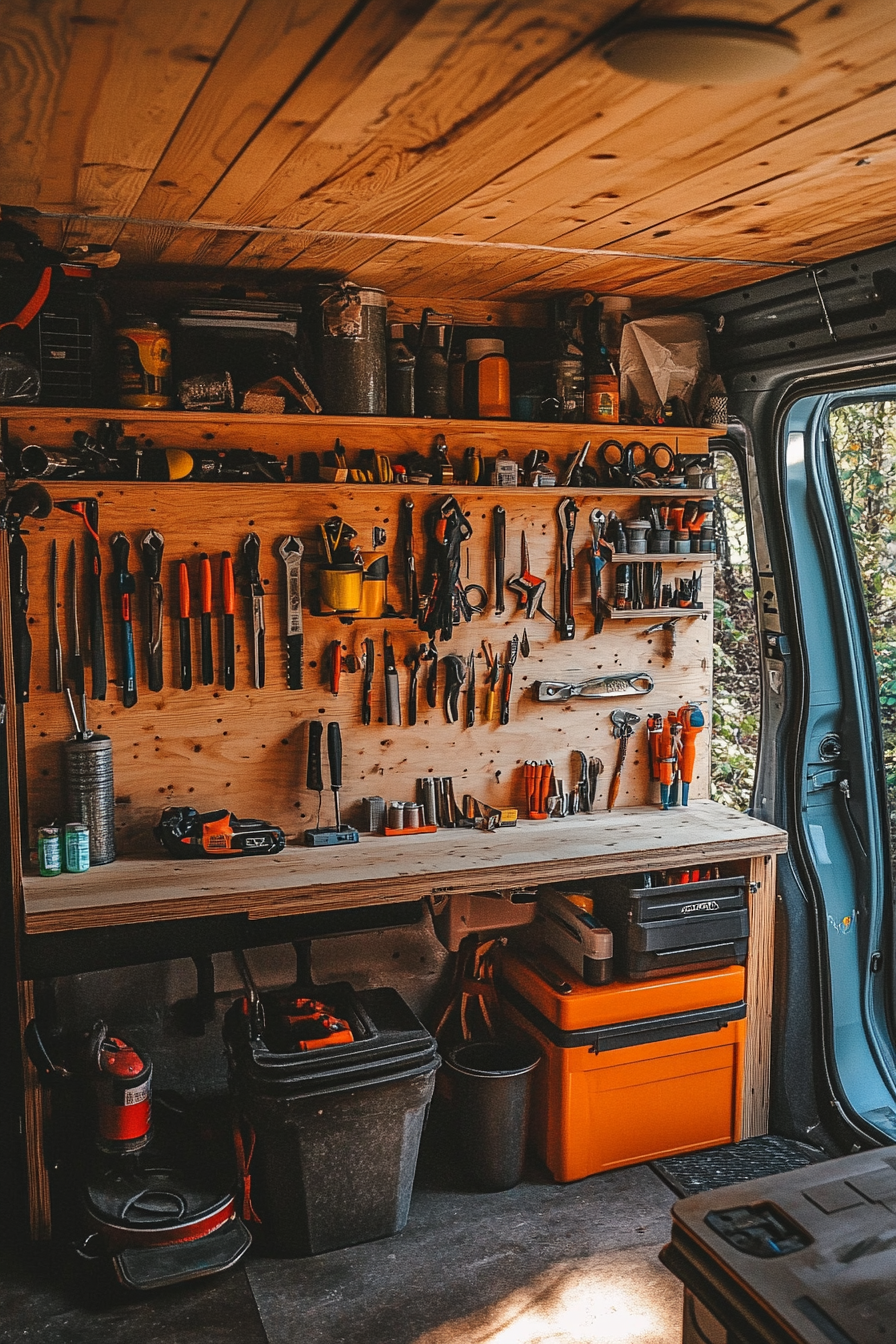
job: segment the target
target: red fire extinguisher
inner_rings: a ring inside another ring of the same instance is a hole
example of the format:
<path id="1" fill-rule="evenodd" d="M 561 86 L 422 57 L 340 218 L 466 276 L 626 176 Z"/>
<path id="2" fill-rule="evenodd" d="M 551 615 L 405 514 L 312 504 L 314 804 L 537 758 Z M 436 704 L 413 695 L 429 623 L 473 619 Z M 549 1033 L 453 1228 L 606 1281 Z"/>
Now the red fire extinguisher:
<path id="1" fill-rule="evenodd" d="M 105 1022 L 100 1021 L 95 1024 L 88 1041 L 87 1058 L 96 1104 L 97 1144 L 105 1153 L 134 1153 L 146 1146 L 152 1135 L 152 1116 L 151 1095 L 152 1063 L 138 1053 L 134 1047 L 117 1037 L 110 1035 Z"/>

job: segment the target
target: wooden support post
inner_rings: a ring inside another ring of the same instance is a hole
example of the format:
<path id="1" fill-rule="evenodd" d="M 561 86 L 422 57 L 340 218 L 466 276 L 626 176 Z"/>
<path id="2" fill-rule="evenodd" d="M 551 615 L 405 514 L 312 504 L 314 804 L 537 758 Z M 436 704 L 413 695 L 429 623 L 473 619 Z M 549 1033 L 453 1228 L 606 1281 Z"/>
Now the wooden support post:
<path id="1" fill-rule="evenodd" d="M 750 859 L 748 870 L 750 918 L 750 936 L 746 975 L 746 1000 L 748 1013 L 742 1112 L 742 1139 L 766 1134 L 768 1130 L 775 914 L 776 888 L 776 859 L 774 853 Z"/>

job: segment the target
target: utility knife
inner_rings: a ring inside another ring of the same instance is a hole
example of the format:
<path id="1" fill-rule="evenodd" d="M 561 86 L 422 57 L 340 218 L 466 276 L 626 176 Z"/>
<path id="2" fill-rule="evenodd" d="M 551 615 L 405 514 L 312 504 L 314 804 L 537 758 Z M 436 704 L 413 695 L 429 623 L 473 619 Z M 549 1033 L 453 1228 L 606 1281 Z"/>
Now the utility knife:
<path id="1" fill-rule="evenodd" d="M 304 547 L 302 541 L 293 535 L 288 535 L 280 544 L 279 553 L 286 569 L 286 627 L 285 631 L 287 674 L 287 685 L 290 690 L 303 689 L 303 622 L 301 570 Z"/>
<path id="2" fill-rule="evenodd" d="M 399 679 L 395 659 L 394 649 L 389 638 L 388 631 L 384 630 L 383 635 L 387 721 L 389 725 L 400 726 L 402 722 Z"/>
<path id="3" fill-rule="evenodd" d="M 254 683 L 257 690 L 265 686 L 265 649 L 264 588 L 261 582 L 259 573 L 260 541 L 256 533 L 250 532 L 243 542 L 243 552 L 247 569 L 248 593 L 251 604 L 253 647 L 253 663 Z"/>

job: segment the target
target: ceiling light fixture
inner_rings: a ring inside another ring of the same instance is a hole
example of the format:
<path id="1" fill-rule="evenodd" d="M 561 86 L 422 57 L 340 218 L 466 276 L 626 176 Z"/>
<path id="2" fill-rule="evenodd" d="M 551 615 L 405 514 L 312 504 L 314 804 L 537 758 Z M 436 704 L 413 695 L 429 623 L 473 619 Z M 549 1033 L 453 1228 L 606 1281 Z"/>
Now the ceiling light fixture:
<path id="1" fill-rule="evenodd" d="M 636 78 L 691 85 L 707 85 L 755 81 L 780 77 L 790 70 L 801 56 L 795 36 L 783 29 L 754 23 L 708 18 L 676 17 L 634 17 L 606 28 L 598 37 L 599 53 L 612 68 Z"/>

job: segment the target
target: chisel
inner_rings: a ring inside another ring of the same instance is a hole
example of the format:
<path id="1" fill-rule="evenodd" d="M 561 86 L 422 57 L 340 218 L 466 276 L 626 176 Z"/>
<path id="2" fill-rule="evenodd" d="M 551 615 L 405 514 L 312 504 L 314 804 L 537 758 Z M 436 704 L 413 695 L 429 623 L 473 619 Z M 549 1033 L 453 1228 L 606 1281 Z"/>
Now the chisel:
<path id="1" fill-rule="evenodd" d="M 223 622 L 223 682 L 226 690 L 231 691 L 235 688 L 235 593 L 233 563 L 231 553 L 224 550 L 221 557 L 221 575 Z"/>
<path id="2" fill-rule="evenodd" d="M 87 530 L 87 550 L 89 581 L 89 642 L 92 675 L 91 698 L 104 701 L 107 690 L 107 674 L 102 597 L 102 573 L 99 530 L 99 505 L 97 497 L 86 497 L 55 502 L 55 507 L 81 518 Z"/>
<path id="3" fill-rule="evenodd" d="M 201 676 L 203 685 L 210 685 L 214 683 L 214 666 L 212 640 L 212 571 L 208 555 L 203 552 L 200 556 L 200 621 L 201 643 Z"/>
<path id="4" fill-rule="evenodd" d="M 259 575 L 260 543 L 258 535 L 251 531 L 243 542 L 243 552 L 247 569 L 248 583 L 248 593 L 251 605 L 251 622 L 253 645 L 253 670 L 255 687 L 260 690 L 265 684 L 265 630 L 264 603 L 265 591 Z"/>
<path id="5" fill-rule="evenodd" d="M 67 573 L 69 632 L 69 648 L 68 669 L 74 692 L 78 698 L 81 711 L 81 727 L 86 725 L 86 698 L 84 664 L 80 641 L 79 620 L 79 608 L 77 565 L 77 544 L 72 540 L 69 548 Z"/>
<path id="6" fill-rule="evenodd" d="M 164 682 L 163 665 L 163 588 L 160 580 L 164 541 L 163 535 L 154 529 L 145 534 L 141 543 L 142 566 L 147 582 L 146 607 L 146 647 L 148 688 L 155 692 L 162 690 Z"/>
<path id="7" fill-rule="evenodd" d="M 388 631 L 384 629 L 383 634 L 383 649 L 385 677 L 387 724 L 394 726 L 400 726 L 402 722 L 400 695 L 400 684 L 395 659 L 394 650 L 389 637 Z"/>
<path id="8" fill-rule="evenodd" d="M 58 553 L 57 542 L 54 537 L 51 544 L 50 595 L 51 622 L 50 635 L 51 679 L 51 690 L 56 693 L 63 692 L 63 656 L 58 613 Z"/>
<path id="9" fill-rule="evenodd" d="M 182 690 L 189 690 L 192 686 L 192 666 L 189 569 L 185 561 L 179 563 L 179 616 L 180 674 L 180 682 Z"/>
<path id="10" fill-rule="evenodd" d="M 290 534 L 280 544 L 279 553 L 286 569 L 286 620 L 285 637 L 286 647 L 287 687 L 291 690 L 303 689 L 303 623 L 301 569 L 304 546 L 299 538 Z"/>
<path id="11" fill-rule="evenodd" d="M 504 599 L 505 574 L 506 526 L 506 510 L 500 505 L 493 510 L 493 534 L 495 585 L 495 603 L 494 610 L 495 614 L 503 614 L 505 610 Z"/>
<path id="12" fill-rule="evenodd" d="M 119 602 L 117 616 L 119 624 L 122 702 L 125 707 L 133 707 L 137 702 L 136 666 L 134 649 L 132 599 L 136 587 L 134 578 L 128 571 L 130 545 L 126 536 L 119 531 L 111 538 L 110 543 L 115 569 L 113 579 Z"/>

